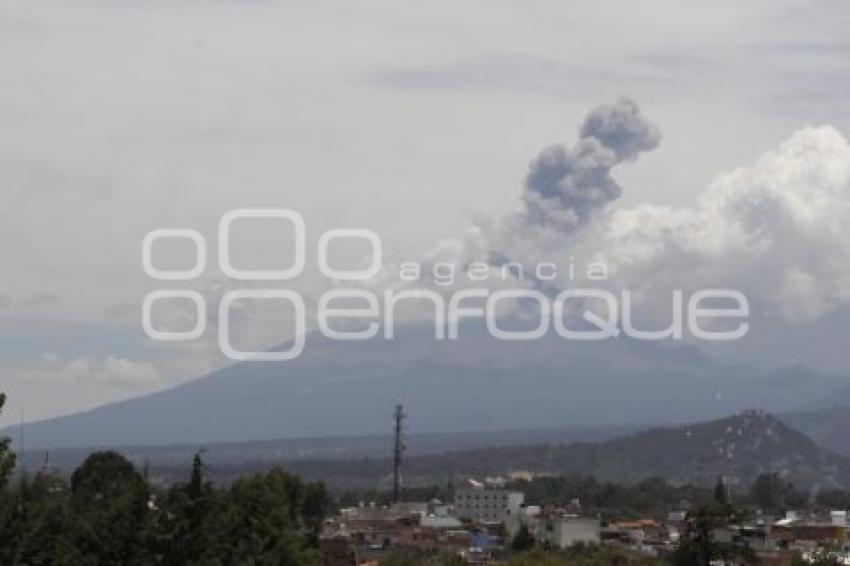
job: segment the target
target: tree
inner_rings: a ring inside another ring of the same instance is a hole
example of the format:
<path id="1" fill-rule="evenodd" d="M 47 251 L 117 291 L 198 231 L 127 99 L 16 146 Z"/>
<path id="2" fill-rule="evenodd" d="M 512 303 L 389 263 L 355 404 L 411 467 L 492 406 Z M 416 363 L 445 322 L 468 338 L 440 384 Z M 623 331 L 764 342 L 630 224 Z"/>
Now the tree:
<path id="1" fill-rule="evenodd" d="M 764 510 L 775 511 L 798 505 L 804 502 L 805 497 L 795 491 L 793 484 L 782 479 L 775 473 L 767 473 L 758 476 L 752 486 L 750 492 L 750 496 L 757 505 Z"/>
<path id="2" fill-rule="evenodd" d="M 536 549 L 531 551 L 519 554 L 513 557 L 509 563 L 510 566 L 567 566 L 570 564 L 565 558 L 552 553 L 546 552 L 541 549 Z"/>
<path id="3" fill-rule="evenodd" d="M 522 524 L 516 534 L 512 539 L 511 546 L 514 551 L 522 552 L 533 548 L 535 544 L 535 540 L 527 525 Z"/>
<path id="4" fill-rule="evenodd" d="M 204 484 L 203 475 L 203 463 L 201 457 L 201 451 L 194 453 L 192 464 L 190 479 L 189 483 L 186 488 L 186 493 L 191 499 L 196 500 L 202 497 L 205 491 L 208 491 L 209 486 Z"/>
<path id="5" fill-rule="evenodd" d="M 518 554 L 512 558 L 508 564 L 510 566 L 631 566 L 657 564 L 655 560 L 630 553 L 626 550 L 605 545 L 578 543 L 562 551 L 554 551 L 546 552 L 540 549 Z"/>
<path id="6" fill-rule="evenodd" d="M 740 522 L 743 518 L 743 513 L 728 504 L 722 503 L 714 503 L 697 509 L 688 516 L 686 530 L 674 555 L 672 560 L 674 564 L 684 566 L 709 566 L 713 561 L 720 560 L 727 561 L 736 559 L 738 563 L 755 564 L 755 557 L 750 549 L 736 546 L 732 544 L 719 542 L 715 538 L 716 531 L 735 523 Z"/>
<path id="7" fill-rule="evenodd" d="M 305 529 L 310 545 L 317 546 L 318 542 L 318 538 L 321 532 L 325 518 L 330 510 L 332 502 L 330 497 L 323 483 L 319 482 L 309 482 L 304 485 L 303 492 L 300 503 L 300 510 L 304 529 Z"/>
<path id="8" fill-rule="evenodd" d="M 160 511 L 157 515 L 155 529 L 156 546 L 163 557 L 162 563 L 178 565 L 201 563 L 210 554 L 209 549 L 214 547 L 218 529 L 216 522 L 221 518 L 223 505 L 210 483 L 204 480 L 204 465 L 199 451 L 193 457 L 189 480 L 187 483 L 175 485 L 164 496 Z"/>
<path id="9" fill-rule="evenodd" d="M 58 549 L 58 540 L 65 526 L 65 503 L 67 484 L 57 475 L 49 473 L 38 473 L 31 482 L 23 477 L 14 499 L 15 507 L 11 532 L 12 538 L 0 545 L 4 549 L 0 554 L 0 563 L 27 564 L 50 564 Z"/>
<path id="10" fill-rule="evenodd" d="M 10 475 L 15 466 L 16 459 L 14 454 L 9 447 L 10 441 L 9 437 L 0 438 L 0 491 L 7 486 Z M 0 414 L 6 400 L 6 395 L 0 391 Z"/>
<path id="11" fill-rule="evenodd" d="M 717 479 L 714 490 L 714 502 L 718 504 L 729 504 L 730 496 L 727 484 L 722 476 L 718 476 Z"/>
<path id="12" fill-rule="evenodd" d="M 59 541 L 58 562 L 62 564 L 150 564 L 148 533 L 149 509 L 149 492 L 147 484 L 130 462 L 115 451 L 92 453 L 71 476 L 71 492 L 68 504 L 69 517 Z"/>
<path id="13" fill-rule="evenodd" d="M 204 465 L 199 452 L 194 456 L 188 480 L 154 496 L 145 476 L 139 473 L 129 461 L 115 451 L 92 453 L 74 472 L 69 485 L 47 467 L 30 481 L 24 475 L 15 489 L 0 489 L 0 564 L 42 564 L 94 566 L 119 564 L 129 566 L 158 564 L 167 566 L 241 564 L 295 564 L 307 566 L 322 563 L 316 544 L 331 500 L 322 483 L 303 483 L 298 477 L 277 469 L 241 479 L 229 489 L 216 489 L 204 478 Z"/>
<path id="14" fill-rule="evenodd" d="M 10 450 L 10 438 L 0 438 L 0 563 L 13 563 L 24 524 L 24 503 L 21 496 L 22 490 L 11 494 L 7 489 L 10 476 L 15 465 L 15 454 Z M 0 391 L 0 413 L 5 404 L 6 396 Z"/>
<path id="15" fill-rule="evenodd" d="M 324 507 L 324 488 L 314 487 L 309 489 L 295 476 L 276 468 L 268 472 L 237 480 L 224 496 L 224 507 L 220 512 L 226 519 L 220 522 L 210 552 L 220 563 L 233 564 L 253 563 L 260 564 L 292 564 L 307 565 L 320 563 L 320 553 L 312 545 L 313 539 L 309 535 L 317 525 L 321 525 L 323 515 L 319 510 Z"/>

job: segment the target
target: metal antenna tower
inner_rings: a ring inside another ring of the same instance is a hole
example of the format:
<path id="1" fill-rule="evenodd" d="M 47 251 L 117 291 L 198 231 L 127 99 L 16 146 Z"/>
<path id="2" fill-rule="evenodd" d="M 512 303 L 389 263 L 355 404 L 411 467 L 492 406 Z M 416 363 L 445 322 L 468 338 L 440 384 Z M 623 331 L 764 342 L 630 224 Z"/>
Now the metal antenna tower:
<path id="1" fill-rule="evenodd" d="M 401 483 L 401 469 L 403 453 L 406 449 L 403 437 L 403 423 L 405 416 L 403 409 L 403 405 L 398 404 L 395 409 L 394 417 L 395 421 L 395 435 L 393 455 L 394 455 L 393 462 L 394 466 L 393 473 L 393 503 L 398 503 L 400 499 Z"/>

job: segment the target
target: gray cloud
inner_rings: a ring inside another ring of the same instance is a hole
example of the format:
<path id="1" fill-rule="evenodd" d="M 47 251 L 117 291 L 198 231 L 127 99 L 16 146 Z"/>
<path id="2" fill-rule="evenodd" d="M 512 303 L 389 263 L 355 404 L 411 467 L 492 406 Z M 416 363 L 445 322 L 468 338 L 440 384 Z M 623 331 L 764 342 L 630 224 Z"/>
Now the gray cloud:
<path id="1" fill-rule="evenodd" d="M 660 141 L 661 135 L 657 127 L 642 116 L 638 107 L 633 101 L 624 98 L 614 104 L 600 106 L 589 113 L 580 130 L 580 139 L 571 149 L 559 144 L 545 148 L 531 164 L 526 180 L 523 196 L 529 220 L 538 224 L 553 224 L 568 228 L 573 228 L 584 223 L 607 204 L 621 196 L 622 189 L 611 175 L 611 169 L 622 162 L 636 159 L 640 153 L 654 149 Z"/>
<path id="2" fill-rule="evenodd" d="M 604 146 L 614 151 L 620 160 L 628 160 L 635 159 L 640 152 L 652 150 L 658 145 L 661 139 L 661 133 L 655 125 L 642 116 L 636 103 L 629 99 L 623 98 L 614 104 L 600 106 L 590 112 L 581 128 L 581 138 L 595 138 Z"/>
<path id="3" fill-rule="evenodd" d="M 40 291 L 21 299 L 20 304 L 25 308 L 34 308 L 46 305 L 53 305 L 61 303 L 62 299 L 60 295 L 54 292 Z"/>
<path id="4" fill-rule="evenodd" d="M 111 304 L 104 309 L 103 314 L 105 318 L 115 320 L 137 320 L 140 315 L 141 309 L 141 305 L 137 303 L 123 301 Z"/>
<path id="5" fill-rule="evenodd" d="M 11 307 L 11 301 L 9 297 L 5 295 L 1 294 L 0 295 L 0 310 L 5 310 Z"/>

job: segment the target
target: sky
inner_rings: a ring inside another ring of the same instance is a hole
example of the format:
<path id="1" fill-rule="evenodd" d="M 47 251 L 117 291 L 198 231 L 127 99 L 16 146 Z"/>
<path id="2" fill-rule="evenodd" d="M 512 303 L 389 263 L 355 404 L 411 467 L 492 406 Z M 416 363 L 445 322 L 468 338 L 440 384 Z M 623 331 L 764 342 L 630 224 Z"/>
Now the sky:
<path id="1" fill-rule="evenodd" d="M 172 346 L 151 341 L 142 333 L 140 307 L 144 294 L 158 286 L 141 269 L 141 241 L 151 229 L 172 227 L 197 229 L 213 242 L 220 215 L 236 207 L 296 208 L 305 218 L 311 247 L 324 229 L 361 226 L 380 234 L 389 259 L 434 257 L 448 249 L 474 255 L 467 235 L 481 235 L 514 257 L 539 258 L 545 253 L 607 258 L 622 267 L 616 286 L 649 280 L 654 288 L 705 283 L 691 278 L 693 264 L 751 292 L 757 317 L 750 339 L 715 354 L 759 366 L 804 364 L 825 372 L 841 372 L 848 361 L 842 341 L 850 255 L 845 245 L 850 99 L 850 8 L 845 1 L 652 2 L 413 2 L 128 1 L 37 2 L 0 0 L 0 259 L 0 386 L 10 397 L 0 424 L 67 413 L 194 379 L 225 363 L 210 339 Z M 618 103 L 625 96 L 661 135 L 653 148 L 617 162 L 610 175 L 622 192 L 591 227 L 548 234 L 526 229 L 529 166 L 546 146 L 579 147 L 586 118 L 596 107 Z M 242 262 L 266 264 L 278 251 L 247 236 L 238 248 Z M 198 285 L 212 293 L 230 284 L 211 268 Z M 165 249 L 163 262 L 179 264 L 183 249 Z M 298 283 L 307 292 L 320 284 L 309 275 Z M 734 252 L 764 250 L 755 262 Z M 688 245 L 672 251 L 665 233 Z M 265 333 L 266 313 L 254 313 Z"/>

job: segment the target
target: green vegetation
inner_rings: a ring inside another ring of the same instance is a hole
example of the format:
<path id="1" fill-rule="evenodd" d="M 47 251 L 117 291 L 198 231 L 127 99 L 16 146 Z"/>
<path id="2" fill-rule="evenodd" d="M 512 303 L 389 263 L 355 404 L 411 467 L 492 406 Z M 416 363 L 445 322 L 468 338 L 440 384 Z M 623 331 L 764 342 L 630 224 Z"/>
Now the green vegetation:
<path id="1" fill-rule="evenodd" d="M 407 551 L 396 551 L 382 558 L 380 562 L 381 566 L 463 566 L 469 563 L 457 555 L 444 551 L 440 551 L 420 553 L 414 553 Z"/>
<path id="2" fill-rule="evenodd" d="M 536 542 L 527 525 L 522 524 L 511 542 L 511 548 L 515 551 L 520 552 L 530 550 L 535 546 Z"/>
<path id="3" fill-rule="evenodd" d="M 7 439 L 0 439 L 0 564 L 169 566 L 250 564 L 255 565 L 323 565 L 318 539 L 326 516 L 335 506 L 322 483 L 305 481 L 279 467 L 239 478 L 227 487 L 216 487 L 209 481 L 201 454 L 195 454 L 183 480 L 165 488 L 150 483 L 146 470 L 140 471 L 120 453 L 109 451 L 93 453 L 66 479 L 46 467 L 30 478 L 25 473 L 13 480 L 15 457 Z M 546 477 L 512 483 L 509 487 L 524 491 L 529 504 L 567 507 L 580 505 L 582 513 L 606 520 L 645 517 L 664 518 L 670 510 L 688 510 L 678 548 L 666 550 L 659 559 L 640 556 L 620 545 L 579 544 L 565 550 L 543 549 L 525 525 L 502 550 L 508 566 L 647 566 L 663 564 L 701 566 L 719 562 L 750 564 L 756 559 L 748 548 L 719 540 L 716 533 L 750 518 L 756 509 L 778 514 L 787 509 L 850 507 L 850 492 L 838 490 L 820 492 L 814 501 L 784 478 L 769 472 L 758 476 L 747 492 L 731 492 L 721 475 L 712 489 L 706 485 L 675 485 L 656 477 L 629 484 L 618 484 L 580 476 Z M 380 564 L 391 566 L 457 566 L 466 563 L 453 552 L 431 548 L 419 550 L 388 549 Z M 450 484 L 410 489 L 408 495 L 417 500 L 451 499 L 454 487 Z M 338 507 L 358 501 L 387 501 L 387 492 L 345 492 L 335 503 Z M 816 559 L 816 564 L 836 564 L 836 560 L 826 548 Z M 6 398 L 0 393 L 0 410 Z"/>
<path id="4" fill-rule="evenodd" d="M 595 544 L 586 544 L 580 543 L 562 551 L 545 551 L 538 549 L 517 555 L 508 562 L 509 566 L 653 566 L 665 563 L 655 559 L 638 556 L 623 549 Z"/>
<path id="5" fill-rule="evenodd" d="M 321 562 L 316 543 L 329 499 L 322 485 L 305 482 L 279 469 L 240 480 L 227 489 L 215 489 L 203 479 L 201 458 L 195 457 L 189 481 L 159 492 L 122 456 L 114 452 L 99 452 L 91 455 L 72 475 L 70 484 L 50 474 L 39 474 L 30 482 L 23 479 L 15 489 L 5 489 L 0 498 L 0 564 L 120 564 L 124 565 L 247 564 L 317 564 Z"/>
<path id="6" fill-rule="evenodd" d="M 0 442 L 0 564 L 111 565 L 131 565 L 321 564 L 317 538 L 331 501 L 322 484 L 303 482 L 297 477 L 279 469 L 241 479 L 226 489 L 217 489 L 204 479 L 203 463 L 199 454 L 194 457 L 188 482 L 174 485 L 166 490 L 157 489 L 122 455 L 109 451 L 91 454 L 67 482 L 48 470 L 42 470 L 30 480 L 24 476 L 15 484 L 9 481 L 15 459 L 6 440 Z M 0 408 L 4 399 L 0 394 Z"/>
<path id="7" fill-rule="evenodd" d="M 10 451 L 9 446 L 10 440 L 7 438 L 0 438 L 0 489 L 4 489 L 8 482 L 9 476 L 15 465 L 15 455 Z M 0 413 L 5 403 L 6 398 L 4 393 L 0 392 Z"/>
<path id="8" fill-rule="evenodd" d="M 703 487 L 690 485 L 674 486 L 660 478 L 653 478 L 629 485 L 600 481 L 592 477 L 563 476 L 538 478 L 531 481 L 520 481 L 512 483 L 510 487 L 523 491 L 529 504 L 566 506 L 576 498 L 581 504 L 583 513 L 605 517 L 627 518 L 650 517 L 663 519 L 668 511 L 709 503 L 712 499 L 713 490 Z"/>
<path id="9" fill-rule="evenodd" d="M 687 528 L 673 556 L 672 563 L 677 566 L 708 566 L 715 563 L 756 564 L 756 557 L 750 549 L 729 543 L 722 543 L 715 540 L 714 534 L 715 530 L 739 522 L 745 518 L 744 513 L 718 497 L 715 503 L 701 507 L 689 514 Z"/>
<path id="10" fill-rule="evenodd" d="M 498 562 L 509 566 L 660 566 L 668 563 L 655 559 L 639 556 L 624 549 L 596 544 L 586 544 L 580 543 L 564 550 L 545 550 L 537 548 L 515 553 L 504 562 Z M 455 555 L 445 552 L 415 554 L 410 552 L 396 551 L 381 559 L 380 566 L 460 566 L 470 563 Z"/>
<path id="11" fill-rule="evenodd" d="M 624 519 L 646 517 L 664 519 L 669 511 L 693 509 L 705 506 L 714 502 L 723 503 L 731 502 L 744 509 L 760 510 L 772 513 L 781 513 L 787 510 L 818 510 L 850 508 L 850 491 L 840 490 L 826 490 L 818 493 L 817 498 L 811 501 L 809 494 L 772 472 L 758 475 L 748 490 L 728 491 L 725 485 L 720 481 L 712 488 L 690 484 L 674 485 L 661 478 L 651 478 L 632 484 L 602 482 L 593 477 L 573 476 L 543 477 L 528 481 L 512 482 L 509 487 L 523 491 L 528 504 L 562 506 L 567 506 L 574 500 L 580 501 L 582 513 L 609 518 Z"/>
<path id="12" fill-rule="evenodd" d="M 774 512 L 790 508 L 799 508 L 805 505 L 808 498 L 806 494 L 795 490 L 794 485 L 780 478 L 777 473 L 760 474 L 754 482 L 750 492 L 753 503 L 764 511 Z"/>

